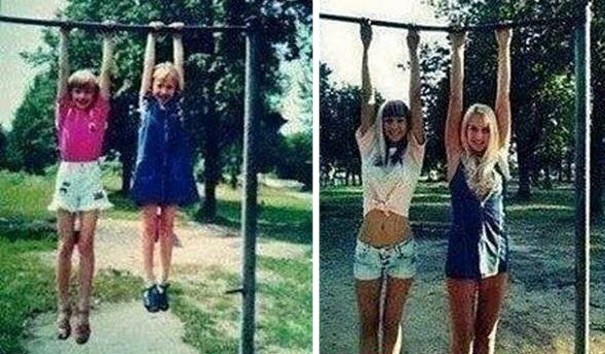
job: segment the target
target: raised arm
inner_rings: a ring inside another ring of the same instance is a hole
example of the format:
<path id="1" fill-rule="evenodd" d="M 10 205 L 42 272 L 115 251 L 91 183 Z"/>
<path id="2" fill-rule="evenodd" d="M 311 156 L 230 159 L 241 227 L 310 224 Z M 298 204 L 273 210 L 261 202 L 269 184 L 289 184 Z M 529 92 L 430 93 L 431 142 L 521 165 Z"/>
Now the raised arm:
<path id="1" fill-rule="evenodd" d="M 111 32 L 111 27 L 114 23 L 110 21 L 105 21 L 106 28 L 104 28 L 102 32 L 103 38 L 103 52 L 101 69 L 99 77 L 99 81 L 100 93 L 104 98 L 108 99 L 110 96 L 110 89 L 111 85 L 110 78 L 110 72 L 112 64 L 113 55 L 114 47 L 114 43 Z"/>
<path id="2" fill-rule="evenodd" d="M 407 43 L 409 51 L 411 72 L 410 79 L 409 98 L 411 114 L 411 129 L 417 142 L 423 144 L 425 140 L 425 134 L 422 113 L 421 91 L 420 74 L 420 68 L 418 56 L 418 45 L 420 38 L 418 32 L 415 30 L 409 30 L 407 38 Z"/>
<path id="3" fill-rule="evenodd" d="M 496 35 L 498 43 L 498 72 L 497 81 L 496 114 L 500 139 L 500 148 L 506 148 L 510 142 L 511 130 L 511 112 L 509 95 L 510 93 L 511 69 L 510 46 L 512 35 L 512 30 L 509 28 L 505 29 L 500 29 L 496 31 Z"/>
<path id="4" fill-rule="evenodd" d="M 157 36 L 157 30 L 163 26 L 162 22 L 155 21 L 148 24 L 155 28 L 148 33 L 146 47 L 144 57 L 144 63 L 142 77 L 141 81 L 140 96 L 144 96 L 151 88 L 153 71 L 155 63 L 155 44 Z"/>
<path id="5" fill-rule="evenodd" d="M 174 63 L 175 67 L 179 74 L 179 87 L 180 91 L 183 91 L 185 83 L 184 68 L 184 52 L 182 40 L 182 30 L 185 25 L 181 22 L 171 23 L 170 27 L 174 29 L 172 36 L 173 36 L 173 47 Z"/>
<path id="6" fill-rule="evenodd" d="M 363 46 L 362 66 L 361 113 L 361 120 L 360 131 L 362 135 L 374 124 L 376 118 L 375 115 L 374 104 L 375 106 L 373 89 L 370 76 L 368 64 L 368 52 L 372 37 L 372 29 L 369 21 L 363 21 L 361 24 L 360 33 Z"/>
<path id="7" fill-rule="evenodd" d="M 58 70 L 57 93 L 57 100 L 59 100 L 67 93 L 67 86 L 69 74 L 69 66 L 68 51 L 67 46 L 69 33 L 70 29 L 66 27 L 61 27 L 59 33 L 59 45 Z"/>
<path id="8" fill-rule="evenodd" d="M 449 101 L 445 131 L 445 144 L 448 163 L 448 174 L 453 173 L 453 167 L 461 151 L 460 132 L 462 120 L 463 98 L 464 62 L 464 44 L 466 37 L 466 32 L 457 32 L 451 34 L 452 45 L 451 52 L 450 88 Z"/>

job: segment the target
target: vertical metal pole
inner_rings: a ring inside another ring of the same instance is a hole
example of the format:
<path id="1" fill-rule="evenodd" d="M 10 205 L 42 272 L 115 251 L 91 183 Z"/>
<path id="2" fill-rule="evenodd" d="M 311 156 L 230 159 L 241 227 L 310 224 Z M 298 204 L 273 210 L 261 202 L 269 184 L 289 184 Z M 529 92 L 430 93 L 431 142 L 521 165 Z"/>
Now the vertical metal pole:
<path id="1" fill-rule="evenodd" d="M 590 254 L 589 249 L 590 245 L 589 222 L 588 218 L 589 212 L 589 205 L 587 197 L 589 193 L 589 186 L 585 175 L 590 175 L 590 155 L 588 150 L 589 146 L 587 128 L 590 124 L 590 7 L 591 2 L 587 1 L 575 29 L 575 65 L 576 87 L 576 134 L 575 138 L 576 144 L 575 168 L 576 176 L 575 184 L 576 198 L 576 240 L 575 244 L 576 258 L 576 311 L 575 354 L 589 354 L 589 345 L 590 323 L 589 319 L 590 275 L 589 277 Z"/>
<path id="2" fill-rule="evenodd" d="M 257 193 L 256 156 L 255 152 L 260 108 L 259 80 L 260 70 L 258 54 L 258 46 L 261 28 L 256 20 L 251 20 L 248 24 L 248 29 L 246 33 L 246 62 L 245 85 L 244 128 L 244 147 L 243 158 L 245 179 L 241 221 L 242 225 L 243 253 L 242 275 L 243 279 L 243 298 L 241 323 L 240 354 L 254 354 L 254 336 L 256 327 L 255 318 L 255 300 L 256 280 L 255 276 L 256 258 L 257 212 Z"/>

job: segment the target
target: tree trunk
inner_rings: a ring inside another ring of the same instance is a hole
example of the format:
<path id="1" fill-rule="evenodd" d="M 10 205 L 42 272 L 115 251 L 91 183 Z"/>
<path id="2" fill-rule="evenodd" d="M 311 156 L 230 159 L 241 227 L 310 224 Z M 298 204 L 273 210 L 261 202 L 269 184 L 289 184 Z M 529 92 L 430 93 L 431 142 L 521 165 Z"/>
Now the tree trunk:
<path id="1" fill-rule="evenodd" d="M 122 179 L 121 194 L 125 195 L 129 194 L 133 168 L 133 156 L 130 154 L 122 152 L 120 155 L 120 161 L 122 165 Z"/>
<path id="2" fill-rule="evenodd" d="M 551 177 L 550 165 L 546 165 L 544 169 L 545 170 L 545 174 L 544 187 L 546 190 L 551 190 L 553 187 Z"/>
<path id="3" fill-rule="evenodd" d="M 204 153 L 204 176 L 205 196 L 203 204 L 203 218 L 207 220 L 213 220 L 216 216 L 216 187 L 219 181 L 220 173 L 220 168 L 219 163 L 220 153 L 218 137 L 219 137 L 219 120 L 216 111 L 215 101 L 213 96 L 208 89 L 206 97 L 208 98 L 206 109 L 206 113 L 204 118 L 206 138 Z"/>
<path id="4" fill-rule="evenodd" d="M 518 154 L 519 172 L 519 186 L 517 194 L 517 198 L 521 200 L 529 200 L 531 197 L 531 176 L 530 178 L 532 168 L 531 157 L 531 153 L 527 154 L 522 154 L 520 149 Z"/>

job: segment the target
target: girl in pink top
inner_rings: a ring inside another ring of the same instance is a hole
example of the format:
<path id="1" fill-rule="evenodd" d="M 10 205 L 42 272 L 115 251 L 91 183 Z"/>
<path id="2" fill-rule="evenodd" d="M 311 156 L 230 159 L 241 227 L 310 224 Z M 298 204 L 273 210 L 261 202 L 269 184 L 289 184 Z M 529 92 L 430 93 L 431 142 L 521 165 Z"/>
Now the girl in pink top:
<path id="1" fill-rule="evenodd" d="M 88 70 L 77 71 L 68 77 L 69 70 L 67 48 L 68 28 L 61 28 L 60 35 L 59 72 L 56 111 L 56 124 L 61 159 L 56 182 L 55 192 L 49 209 L 57 212 L 57 226 L 59 237 L 56 278 L 58 302 L 57 334 L 59 339 L 67 339 L 71 333 L 70 319 L 72 312 L 71 302 L 69 296 L 69 281 L 71 273 L 72 255 L 76 244 L 80 255 L 79 274 L 79 297 L 76 309 L 77 314 L 74 329 L 74 337 L 78 344 L 86 343 L 90 335 L 89 314 L 94 262 L 93 241 L 99 210 L 105 209 L 111 206 L 102 187 L 99 163 L 109 110 L 110 84 L 109 70 L 113 51 L 113 42 L 105 30 L 103 36 L 103 57 L 100 75 L 98 79 Z M 74 227 L 76 219 L 79 219 L 80 231 L 76 234 Z M 110 24 L 106 23 L 109 30 Z"/>

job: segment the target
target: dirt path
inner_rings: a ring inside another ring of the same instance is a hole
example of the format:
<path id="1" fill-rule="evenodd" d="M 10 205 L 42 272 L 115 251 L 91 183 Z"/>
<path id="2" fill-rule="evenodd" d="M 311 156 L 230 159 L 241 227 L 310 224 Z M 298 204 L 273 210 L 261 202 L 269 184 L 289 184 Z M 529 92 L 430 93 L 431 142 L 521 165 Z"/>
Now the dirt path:
<path id="1" fill-rule="evenodd" d="M 179 319 L 169 311 L 165 313 L 151 314 L 145 311 L 139 302 L 117 304 L 104 303 L 95 307 L 91 315 L 91 324 L 93 334 L 89 342 L 83 346 L 76 345 L 73 340 L 61 341 L 55 339 L 54 314 L 49 313 L 38 316 L 31 324 L 29 340 L 26 344 L 28 351 L 33 354 L 94 353 L 196 353 L 196 350 L 183 342 L 184 328 Z M 201 225 L 194 223 L 180 223 L 175 227 L 183 247 L 173 249 L 173 264 L 176 269 L 180 266 L 200 268 L 216 267 L 228 272 L 240 272 L 241 240 L 236 231 L 214 225 Z M 97 270 L 109 268 L 126 271 L 138 276 L 142 276 L 139 232 L 139 222 L 104 218 L 99 223 L 95 243 Z M 258 253 L 265 256 L 288 258 L 302 257 L 309 247 L 299 246 L 284 242 L 259 240 Z M 175 272 L 171 278 L 173 282 L 196 280 L 190 277 L 203 277 L 203 271 L 196 274 L 188 271 L 185 276 Z M 40 254 L 42 259 L 54 266 L 55 253 Z M 157 251 L 154 261 L 158 267 Z M 73 261 L 77 265 L 77 255 Z"/>
<path id="2" fill-rule="evenodd" d="M 509 291 L 499 329 L 496 353 L 517 354 L 565 354 L 573 352 L 574 326 L 573 247 L 563 247 L 555 243 L 541 246 L 539 251 L 529 243 L 518 241 L 511 244 L 513 268 Z M 411 354 L 425 353 L 430 354 L 448 353 L 448 321 L 443 269 L 447 245 L 443 227 L 436 230 L 416 230 L 420 263 L 412 292 L 405 309 L 404 353 Z M 333 234 L 322 225 L 320 261 L 320 316 L 321 326 L 320 339 L 321 353 L 332 354 L 348 354 L 357 352 L 358 323 L 355 302 L 352 266 L 355 237 L 354 232 L 347 234 L 334 230 Z M 591 354 L 605 354 L 605 332 L 593 331 L 591 339 Z M 344 219 L 336 221 L 331 219 L 330 224 L 337 225 L 340 230 L 348 229 L 355 230 L 354 222 Z M 593 317 L 602 322 L 605 316 L 602 308 L 593 308 Z M 593 287 L 593 298 L 605 299 L 602 289 Z"/>

